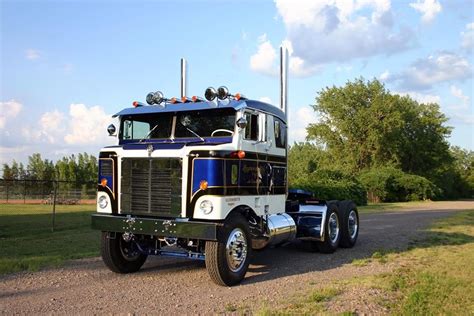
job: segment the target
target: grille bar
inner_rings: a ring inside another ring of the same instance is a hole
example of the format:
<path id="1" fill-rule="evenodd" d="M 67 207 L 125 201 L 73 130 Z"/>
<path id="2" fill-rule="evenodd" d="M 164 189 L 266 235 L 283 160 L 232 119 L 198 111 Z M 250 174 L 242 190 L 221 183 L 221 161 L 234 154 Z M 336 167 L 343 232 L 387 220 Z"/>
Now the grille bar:
<path id="1" fill-rule="evenodd" d="M 181 160 L 177 158 L 126 158 L 122 160 L 121 203 L 121 212 L 125 214 L 141 214 L 162 216 L 169 217 L 179 217 L 181 214 L 181 199 L 182 167 Z"/>

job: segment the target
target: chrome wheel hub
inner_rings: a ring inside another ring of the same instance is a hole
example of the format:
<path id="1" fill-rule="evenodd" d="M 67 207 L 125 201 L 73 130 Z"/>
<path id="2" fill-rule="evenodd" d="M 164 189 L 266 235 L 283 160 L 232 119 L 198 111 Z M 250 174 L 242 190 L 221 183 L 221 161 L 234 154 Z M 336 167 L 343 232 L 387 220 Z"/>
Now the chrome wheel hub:
<path id="1" fill-rule="evenodd" d="M 232 272 L 237 272 L 241 270 L 244 265 L 247 255 L 247 241 L 244 232 L 239 228 L 235 228 L 230 234 L 226 246 L 226 256 L 227 262 L 229 267 Z"/>
<path id="2" fill-rule="evenodd" d="M 333 244 L 337 241 L 339 234 L 339 221 L 336 213 L 332 213 L 329 218 L 328 225 L 328 233 L 331 243 L 333 243 Z"/>
<path id="3" fill-rule="evenodd" d="M 358 222 L 356 212 L 353 210 L 351 210 L 348 217 L 348 225 L 349 235 L 351 239 L 354 239 L 356 237 L 358 230 Z"/>

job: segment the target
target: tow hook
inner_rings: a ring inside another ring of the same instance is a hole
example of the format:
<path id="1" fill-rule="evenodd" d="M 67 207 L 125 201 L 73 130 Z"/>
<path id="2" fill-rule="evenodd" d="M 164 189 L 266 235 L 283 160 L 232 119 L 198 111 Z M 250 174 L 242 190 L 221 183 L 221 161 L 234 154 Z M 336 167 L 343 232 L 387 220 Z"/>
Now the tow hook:
<path id="1" fill-rule="evenodd" d="M 134 234 L 132 233 L 126 232 L 122 234 L 122 237 L 125 242 L 129 242 L 134 238 Z"/>

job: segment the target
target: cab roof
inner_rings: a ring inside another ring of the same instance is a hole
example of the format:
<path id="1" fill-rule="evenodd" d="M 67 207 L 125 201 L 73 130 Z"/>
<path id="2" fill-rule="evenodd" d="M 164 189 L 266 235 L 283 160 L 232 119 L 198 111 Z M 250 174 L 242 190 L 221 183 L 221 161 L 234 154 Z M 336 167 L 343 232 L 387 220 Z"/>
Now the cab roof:
<path id="1" fill-rule="evenodd" d="M 126 108 L 115 114 L 113 117 L 129 115 L 147 114 L 168 113 L 187 111 L 233 108 L 237 111 L 245 108 L 257 110 L 269 113 L 277 117 L 286 123 L 286 118 L 284 112 L 276 106 L 264 102 L 253 100 L 240 100 L 220 101 L 220 100 L 216 103 L 204 101 L 198 102 L 177 103 L 175 104 L 166 103 L 166 107 L 155 106 L 157 105 L 151 105 L 128 108 Z"/>

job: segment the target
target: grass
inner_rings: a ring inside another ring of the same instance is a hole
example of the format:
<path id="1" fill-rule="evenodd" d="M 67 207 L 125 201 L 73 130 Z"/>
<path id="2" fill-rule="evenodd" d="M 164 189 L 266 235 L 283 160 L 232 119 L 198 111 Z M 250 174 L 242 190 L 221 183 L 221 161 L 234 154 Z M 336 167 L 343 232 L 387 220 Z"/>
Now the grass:
<path id="1" fill-rule="evenodd" d="M 429 208 L 430 204 L 437 202 L 430 201 L 415 201 L 411 202 L 400 202 L 378 203 L 370 203 L 364 206 L 358 206 L 359 213 L 370 213 L 386 211 L 401 210 L 411 208 L 421 207 L 425 207 Z"/>
<path id="2" fill-rule="evenodd" d="M 90 216 L 95 210 L 95 205 L 60 205 L 56 207 L 55 231 L 51 232 L 52 222 L 52 205 L 0 204 L 0 250 L 0 274 L 15 272 L 26 270 L 33 271 L 45 267 L 62 265 L 66 260 L 97 256 L 99 247 L 99 232 L 90 229 Z"/>
<path id="3" fill-rule="evenodd" d="M 427 231 L 425 237 L 412 243 L 410 250 L 398 253 L 388 250 L 378 250 L 369 258 L 356 259 L 351 263 L 357 267 L 372 265 L 383 264 L 388 262 L 395 267 L 391 273 L 383 273 L 334 282 L 331 286 L 311 290 L 303 295 L 304 299 L 299 295 L 290 298 L 280 306 L 262 308 L 256 313 L 262 315 L 312 314 L 335 313 L 327 309 L 327 302 L 333 300 L 332 304 L 345 304 L 345 293 L 360 293 L 375 289 L 382 294 L 367 298 L 373 304 L 379 306 L 381 311 L 397 315 L 474 315 L 474 233 L 474 210 L 457 213 L 451 217 L 436 222 Z M 356 311 L 345 311 L 343 315 L 352 315 Z"/>

